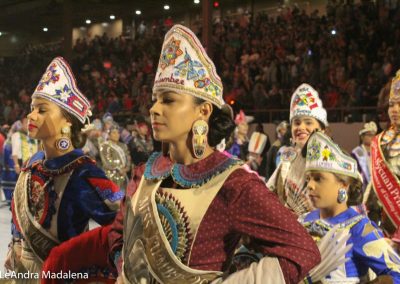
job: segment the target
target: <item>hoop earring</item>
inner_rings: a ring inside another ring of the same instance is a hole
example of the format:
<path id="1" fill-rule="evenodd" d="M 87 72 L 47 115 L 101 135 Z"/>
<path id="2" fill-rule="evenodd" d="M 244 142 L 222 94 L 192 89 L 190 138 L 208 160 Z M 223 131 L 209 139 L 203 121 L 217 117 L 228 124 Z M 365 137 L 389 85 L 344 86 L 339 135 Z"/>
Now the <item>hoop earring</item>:
<path id="1" fill-rule="evenodd" d="M 209 128 L 208 124 L 205 120 L 199 119 L 194 122 L 192 128 L 192 143 L 193 153 L 195 157 L 199 159 L 203 157 L 207 144 L 207 136 Z"/>
<path id="2" fill-rule="evenodd" d="M 62 152 L 63 152 L 67 151 L 70 147 L 72 143 L 69 137 L 71 130 L 69 126 L 64 126 L 66 127 L 62 127 L 61 131 L 62 137 L 56 140 L 56 146 L 55 144 L 56 149 Z"/>
<path id="3" fill-rule="evenodd" d="M 346 201 L 348 196 L 347 197 L 347 192 L 345 188 L 340 188 L 338 192 L 338 195 L 337 199 L 338 203 L 342 203 Z"/>

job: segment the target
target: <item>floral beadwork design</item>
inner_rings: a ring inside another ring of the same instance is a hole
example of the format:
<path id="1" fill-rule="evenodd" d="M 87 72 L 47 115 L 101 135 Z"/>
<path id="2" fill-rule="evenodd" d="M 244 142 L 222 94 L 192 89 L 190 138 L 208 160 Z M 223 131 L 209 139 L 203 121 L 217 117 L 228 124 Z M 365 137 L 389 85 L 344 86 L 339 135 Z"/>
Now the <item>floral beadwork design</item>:
<path id="1" fill-rule="evenodd" d="M 313 160 L 317 160 L 320 158 L 321 152 L 321 143 L 316 140 L 312 139 L 314 140 L 312 140 L 307 152 L 307 159 L 311 161 Z"/>
<path id="2" fill-rule="evenodd" d="M 294 101 L 294 105 L 303 106 L 308 106 L 310 110 L 311 110 L 318 107 L 318 103 L 317 103 L 315 98 L 311 92 L 309 92 L 305 94 L 298 94 L 295 99 Z"/>
<path id="3" fill-rule="evenodd" d="M 205 90 L 208 92 L 212 94 L 212 96 L 217 97 L 222 96 L 221 92 L 221 88 L 215 84 L 212 83 L 207 86 L 206 86 Z"/>
<path id="4" fill-rule="evenodd" d="M 176 69 L 174 73 L 175 76 L 178 76 L 184 78 L 186 77 L 187 80 L 196 80 L 196 81 L 205 79 L 206 73 L 203 64 L 199 61 L 192 59 L 186 49 L 185 48 L 185 53 L 184 60 L 174 67 Z M 201 84 L 198 83 L 199 87 Z"/>
<path id="5" fill-rule="evenodd" d="M 166 45 L 160 56 L 160 66 L 163 70 L 167 67 L 175 64 L 175 60 L 181 55 L 183 54 L 183 52 L 180 48 L 180 46 L 181 40 L 176 40 L 173 36 L 171 39 Z"/>
<path id="6" fill-rule="evenodd" d="M 52 63 L 54 64 L 51 64 L 45 73 L 42 77 L 38 85 L 36 90 L 38 91 L 42 91 L 43 90 L 45 85 L 49 85 L 51 83 L 55 83 L 60 80 L 60 75 L 57 73 L 56 64 Z"/>
<path id="7" fill-rule="evenodd" d="M 352 165 L 350 163 L 342 161 L 343 162 L 338 162 L 338 165 L 346 170 L 352 171 Z"/>
<path id="8" fill-rule="evenodd" d="M 332 161 L 336 161 L 336 155 L 332 152 L 328 146 L 327 144 L 322 151 L 321 153 L 323 158 L 323 161 L 328 161 L 328 160 Z"/>

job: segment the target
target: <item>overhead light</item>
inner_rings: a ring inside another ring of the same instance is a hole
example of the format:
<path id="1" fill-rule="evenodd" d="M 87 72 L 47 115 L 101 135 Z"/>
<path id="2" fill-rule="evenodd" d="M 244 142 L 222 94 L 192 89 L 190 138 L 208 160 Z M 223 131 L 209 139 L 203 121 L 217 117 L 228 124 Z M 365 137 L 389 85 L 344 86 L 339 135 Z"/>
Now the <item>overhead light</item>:
<path id="1" fill-rule="evenodd" d="M 0 36 L 2 36 L 2 32 L 0 32 Z"/>
<path id="2" fill-rule="evenodd" d="M 110 18 L 112 20 L 116 19 L 115 18 L 115 15 L 110 15 L 109 19 Z"/>
<path id="3" fill-rule="evenodd" d="M 108 23 L 107 22 L 103 22 L 102 25 L 103 27 L 107 27 L 108 25 Z"/>
<path id="4" fill-rule="evenodd" d="M 200 2 L 200 0 L 194 0 L 195 5 L 196 4 L 199 4 Z"/>
<path id="5" fill-rule="evenodd" d="M 334 28 L 331 32 L 332 35 L 336 35 L 336 30 Z"/>
<path id="6" fill-rule="evenodd" d="M 43 29 L 44 32 L 47 32 L 48 30 L 47 26 L 46 28 L 45 26 Z"/>
<path id="7" fill-rule="evenodd" d="M 91 24 L 91 20 L 89 19 L 88 18 L 85 22 L 87 23 L 85 24 Z"/>
<path id="8" fill-rule="evenodd" d="M 164 5 L 164 10 L 169 10 L 170 8 L 170 6 L 168 5 Z"/>
<path id="9" fill-rule="evenodd" d="M 137 15 L 141 15 L 141 10 L 136 10 L 135 13 Z"/>

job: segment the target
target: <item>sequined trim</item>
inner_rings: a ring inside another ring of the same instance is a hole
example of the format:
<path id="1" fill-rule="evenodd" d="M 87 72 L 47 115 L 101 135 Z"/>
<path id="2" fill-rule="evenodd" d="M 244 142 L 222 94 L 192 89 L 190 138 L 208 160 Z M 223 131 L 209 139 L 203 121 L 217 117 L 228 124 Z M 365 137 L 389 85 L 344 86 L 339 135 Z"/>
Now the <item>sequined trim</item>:
<path id="1" fill-rule="evenodd" d="M 234 166 L 243 164 L 243 161 L 220 154 L 221 158 L 201 172 L 196 172 L 188 166 L 180 164 L 174 164 L 167 158 L 163 157 L 162 153 L 159 152 L 153 153 L 146 164 L 144 175 L 145 179 L 150 180 L 157 180 L 164 179 L 171 176 L 176 183 L 185 188 L 199 187 L 206 183 L 217 175 L 229 169 Z M 204 162 L 201 161 L 197 163 Z"/>

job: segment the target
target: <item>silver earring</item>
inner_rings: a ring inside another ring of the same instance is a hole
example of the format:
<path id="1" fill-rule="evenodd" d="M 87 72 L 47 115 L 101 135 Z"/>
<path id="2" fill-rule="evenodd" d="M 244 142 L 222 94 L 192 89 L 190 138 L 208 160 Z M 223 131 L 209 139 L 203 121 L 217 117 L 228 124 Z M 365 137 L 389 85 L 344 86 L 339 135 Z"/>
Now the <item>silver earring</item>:
<path id="1" fill-rule="evenodd" d="M 347 199 L 347 190 L 344 188 L 340 188 L 338 192 L 338 196 L 337 199 L 338 203 L 342 203 L 346 201 Z"/>

